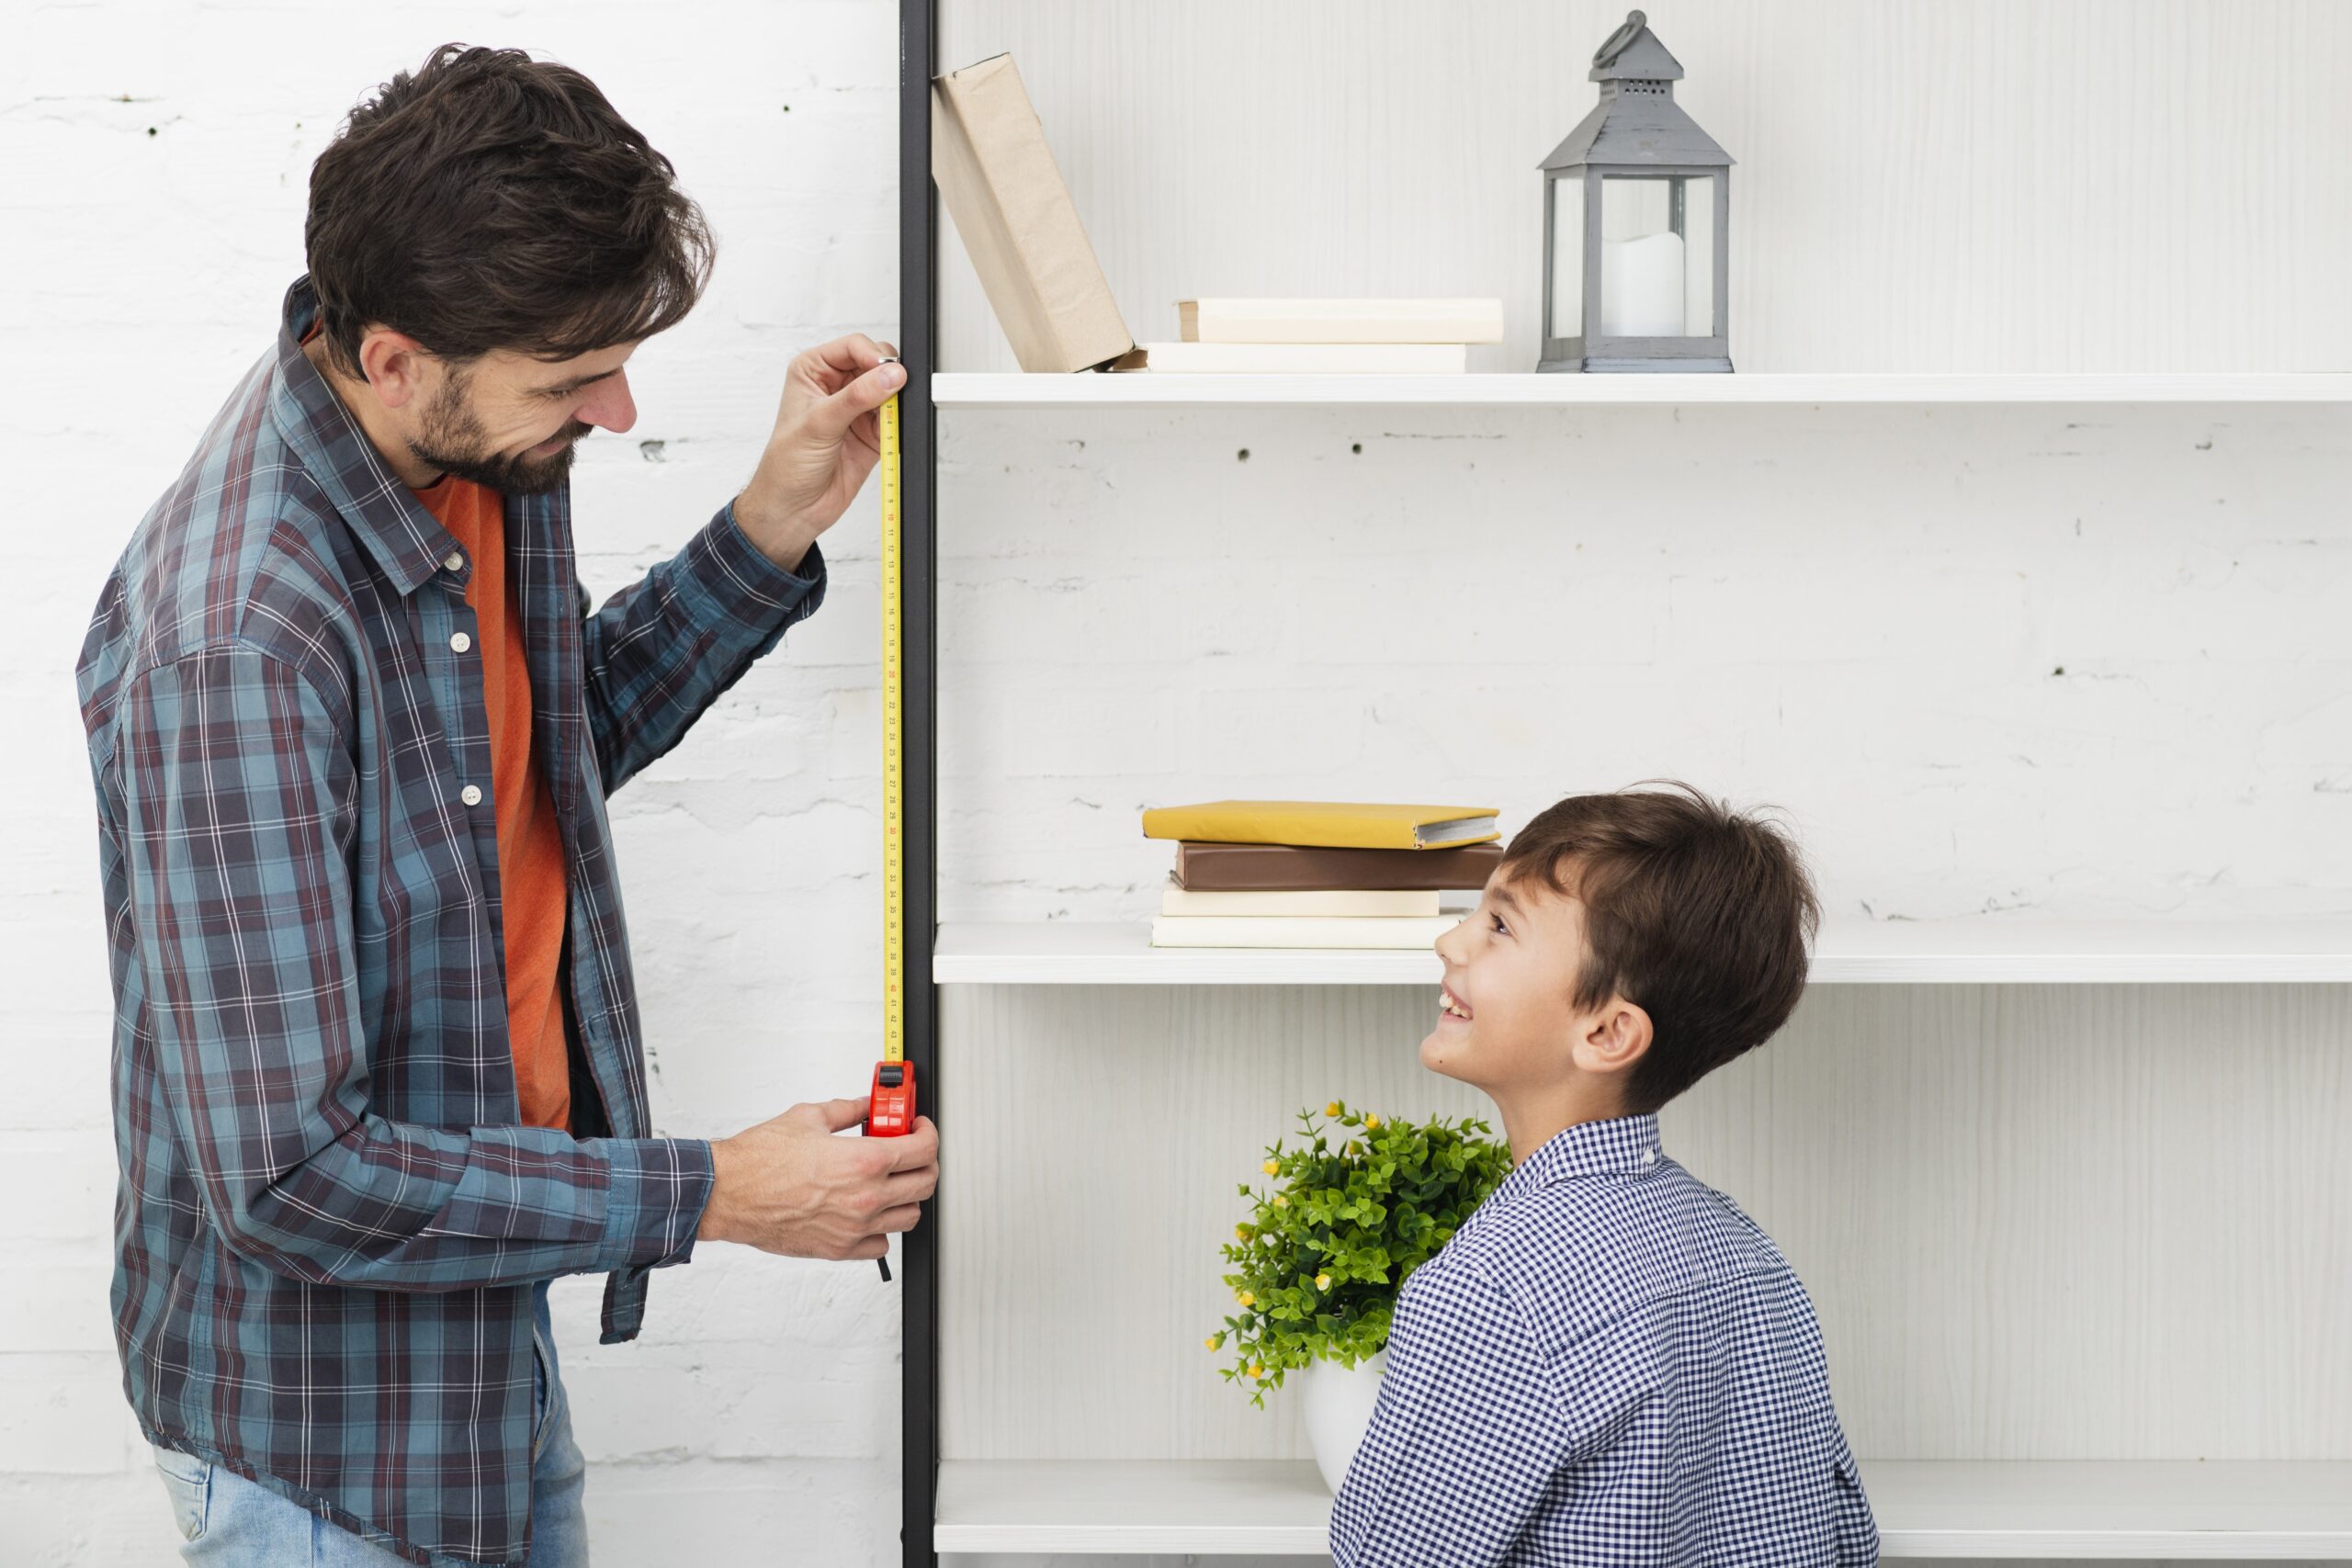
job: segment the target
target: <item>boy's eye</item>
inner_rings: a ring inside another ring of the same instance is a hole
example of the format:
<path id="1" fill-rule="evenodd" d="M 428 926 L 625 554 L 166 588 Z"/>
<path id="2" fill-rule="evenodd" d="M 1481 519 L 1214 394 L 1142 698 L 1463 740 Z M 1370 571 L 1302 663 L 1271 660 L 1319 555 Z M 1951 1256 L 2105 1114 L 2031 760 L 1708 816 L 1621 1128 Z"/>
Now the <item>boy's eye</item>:
<path id="1" fill-rule="evenodd" d="M 1504 934 L 1509 934 L 1508 930 L 1498 914 L 1490 914 L 1491 929 L 1498 932 Z"/>

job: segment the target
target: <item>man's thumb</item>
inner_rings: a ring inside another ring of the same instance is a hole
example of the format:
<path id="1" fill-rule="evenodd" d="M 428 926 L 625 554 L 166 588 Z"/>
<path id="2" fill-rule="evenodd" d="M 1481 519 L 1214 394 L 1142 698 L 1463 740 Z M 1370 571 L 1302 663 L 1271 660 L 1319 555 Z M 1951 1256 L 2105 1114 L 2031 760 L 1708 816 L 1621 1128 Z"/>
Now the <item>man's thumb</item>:
<path id="1" fill-rule="evenodd" d="M 877 409 L 905 384 L 905 367 L 895 362 L 886 362 L 864 373 L 823 401 L 824 427 L 830 436 L 837 436 L 847 431 L 857 417 Z"/>
<path id="2" fill-rule="evenodd" d="M 819 1115 L 829 1133 L 839 1133 L 861 1125 L 867 1115 L 868 1100 L 864 1098 L 853 1099 L 837 1099 L 815 1104 L 808 1108 Z"/>

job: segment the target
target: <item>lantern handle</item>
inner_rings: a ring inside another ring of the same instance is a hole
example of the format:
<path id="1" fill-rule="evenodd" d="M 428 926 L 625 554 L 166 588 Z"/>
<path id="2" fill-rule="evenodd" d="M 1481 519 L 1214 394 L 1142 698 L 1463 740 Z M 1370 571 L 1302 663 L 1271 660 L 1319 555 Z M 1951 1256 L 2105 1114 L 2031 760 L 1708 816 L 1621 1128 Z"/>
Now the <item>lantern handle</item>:
<path id="1" fill-rule="evenodd" d="M 1595 67 L 1606 66 L 1636 39 L 1647 23 L 1644 11 L 1636 9 L 1629 12 L 1625 22 L 1609 37 L 1595 53 L 1592 62 Z"/>

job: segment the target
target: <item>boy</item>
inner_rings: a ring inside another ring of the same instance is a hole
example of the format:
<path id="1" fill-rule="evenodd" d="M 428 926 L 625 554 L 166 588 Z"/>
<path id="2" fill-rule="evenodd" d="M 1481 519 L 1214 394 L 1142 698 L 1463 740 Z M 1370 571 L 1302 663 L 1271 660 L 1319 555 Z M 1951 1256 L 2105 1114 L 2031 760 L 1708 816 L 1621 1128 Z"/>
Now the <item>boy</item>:
<path id="1" fill-rule="evenodd" d="M 1517 1169 L 1402 1291 L 1376 1411 L 1334 1506 L 1329 1536 L 1338 1568 L 1489 1564 L 1872 1564 L 1878 1535 L 1833 1408 L 1819 1332 L 1804 1291 L 1771 1241 L 1733 1204 L 1661 1154 L 1656 1112 L 1703 1075 L 1768 1039 L 1789 1016 L 1804 988 L 1818 905 L 1792 842 L 1773 828 L 1678 787 L 1566 798 L 1533 819 L 1511 841 L 1476 912 L 1435 944 L 1445 966 L 1438 1022 L 1419 1048 L 1426 1067 L 1480 1087 L 1496 1103 Z"/>

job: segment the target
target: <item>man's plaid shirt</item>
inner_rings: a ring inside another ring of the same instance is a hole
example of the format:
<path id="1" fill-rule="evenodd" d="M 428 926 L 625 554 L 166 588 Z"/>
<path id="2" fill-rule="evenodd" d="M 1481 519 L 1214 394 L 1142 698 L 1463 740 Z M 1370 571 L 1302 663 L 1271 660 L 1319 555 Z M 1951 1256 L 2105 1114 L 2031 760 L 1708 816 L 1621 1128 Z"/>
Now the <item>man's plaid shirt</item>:
<path id="1" fill-rule="evenodd" d="M 112 1306 L 129 1398 L 150 1441 L 227 1465 L 412 1558 L 519 1564 L 526 1559 L 533 1386 L 531 1283 L 566 1273 L 605 1271 L 604 1340 L 638 1333 L 650 1269 L 686 1259 L 712 1177 L 707 1143 L 650 1137 L 641 1036 L 605 796 L 675 744 L 695 717 L 822 598 L 824 561 L 813 547 L 796 576 L 767 561 L 723 512 L 678 554 L 592 615 L 576 578 L 568 493 L 508 498 L 507 561 L 525 630 L 539 750 L 569 862 L 566 1000 L 576 1040 L 573 1135 L 521 1124 L 505 1014 L 501 899 L 478 630 L 462 597 L 471 563 L 376 453 L 296 344 L 317 308 L 306 279 L 288 291 L 277 344 L 237 388 L 184 471 L 139 526 L 102 594 L 77 671 L 96 791 L 116 1010 L 111 1087 L 120 1167 Z"/>
<path id="2" fill-rule="evenodd" d="M 1645 1114 L 1573 1125 L 1552 1137 L 1510 1176 L 1402 1291 L 1375 1413 L 1331 1513 L 1330 1545 L 1340 1568 L 1575 1568 L 1589 1564 L 1855 1568 L 1878 1562 L 1878 1533 L 1833 1407 L 1823 1346 L 1808 1298 L 1778 1248 L 1736 1205 L 1659 1153 L 1657 1119 Z"/>

